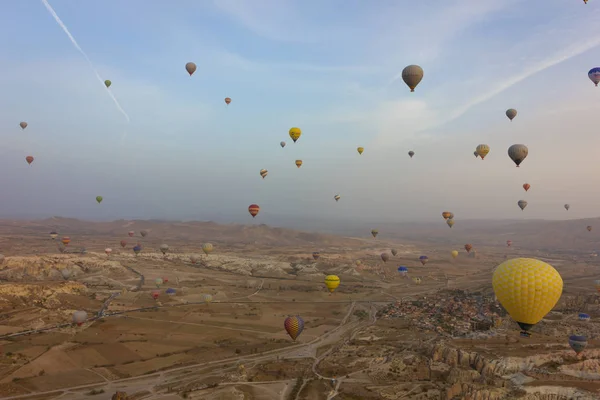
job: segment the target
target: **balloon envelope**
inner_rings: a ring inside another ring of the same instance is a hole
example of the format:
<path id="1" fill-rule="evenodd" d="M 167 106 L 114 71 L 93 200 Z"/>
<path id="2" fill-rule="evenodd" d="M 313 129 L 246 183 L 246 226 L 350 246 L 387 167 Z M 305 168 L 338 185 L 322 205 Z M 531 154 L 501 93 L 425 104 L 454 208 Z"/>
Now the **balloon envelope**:
<path id="1" fill-rule="evenodd" d="M 594 67 L 596 68 L 592 68 L 588 73 L 588 76 L 589 78 L 597 87 L 600 82 L 600 67 Z"/>
<path id="2" fill-rule="evenodd" d="M 563 281 L 559 273 L 551 265 L 539 260 L 530 258 L 515 258 L 503 262 L 495 269 L 492 280 L 493 289 L 498 300 L 516 322 L 520 325 L 523 330 L 528 330 L 542 319 L 556 304 L 561 297 L 563 286 Z"/>
<path id="3" fill-rule="evenodd" d="M 186 70 L 189 74 L 191 77 L 196 70 L 196 64 L 192 62 L 187 62 L 185 66 Z"/>
<path id="4" fill-rule="evenodd" d="M 329 275 L 325 277 L 325 283 L 329 291 L 332 292 L 340 285 L 340 279 L 338 276 L 334 275 Z"/>
<path id="5" fill-rule="evenodd" d="M 402 74 L 402 78 L 405 83 L 410 89 L 411 92 L 414 92 L 414 90 L 421 81 L 424 75 L 424 71 L 420 66 L 416 65 L 409 65 L 403 69 Z"/>
<path id="6" fill-rule="evenodd" d="M 515 118 L 517 114 L 517 110 L 513 109 L 509 109 L 506 111 L 506 115 L 511 121 Z"/>
<path id="7" fill-rule="evenodd" d="M 304 323 L 303 319 L 299 316 L 290 316 L 285 319 L 284 323 L 284 327 L 289 336 L 295 341 L 302 332 L 304 328 Z"/>

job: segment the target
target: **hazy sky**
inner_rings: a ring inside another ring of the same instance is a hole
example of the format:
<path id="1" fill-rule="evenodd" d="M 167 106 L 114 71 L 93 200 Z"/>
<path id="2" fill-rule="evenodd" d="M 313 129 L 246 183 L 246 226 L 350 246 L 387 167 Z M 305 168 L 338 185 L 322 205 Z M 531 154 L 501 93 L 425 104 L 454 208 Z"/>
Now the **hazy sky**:
<path id="1" fill-rule="evenodd" d="M 570 218 L 599 216 L 600 92 L 586 76 L 589 69 L 600 65 L 600 2 L 508 0 L 355 1 L 343 0 L 193 0 L 163 1 L 156 0 L 48 1 L 92 64 L 93 68 L 40 0 L 5 1 L 0 14 L 0 135 L 0 216 L 61 216 L 92 219 L 151 218 L 250 221 L 247 205 L 258 202 L 262 210 L 254 222 L 271 223 L 281 216 L 366 220 L 440 220 L 442 210 L 453 211 L 457 218 Z M 421 64 L 426 75 L 413 94 L 399 76 L 408 64 Z M 507 156 L 507 148 L 516 142 L 529 146 L 529 156 L 518 170 Z M 484 162 L 474 158 L 473 150 L 482 142 L 492 147 Z M 287 133 L 291 126 L 303 128 L 302 138 L 294 145 Z M 197 63 L 198 70 L 191 78 L 183 67 L 188 60 Z M 504 115 L 508 107 L 520 112 L 512 124 Z M 114 83 L 108 92 L 94 72 Z M 523 213 L 515 203 L 522 198 L 530 203 Z M 264 182 L 258 174 L 261 168 L 270 170 Z M 23 158 L 29 154 L 36 158 L 30 167 Z M 526 194 L 521 187 L 526 181 L 533 187 Z M 18 126 L 20 120 L 30 124 L 24 132 Z M 297 158 L 305 162 L 300 170 L 293 164 Z M 101 206 L 94 201 L 97 195 L 105 196 Z M 234 101 L 227 107 L 222 99 L 228 96 Z M 362 157 L 356 151 L 356 146 L 366 147 Z M 338 192 L 343 197 L 337 204 L 332 198 Z M 417 153 L 411 161 L 407 154 L 410 149 Z M 571 203 L 568 214 L 562 204 Z"/>

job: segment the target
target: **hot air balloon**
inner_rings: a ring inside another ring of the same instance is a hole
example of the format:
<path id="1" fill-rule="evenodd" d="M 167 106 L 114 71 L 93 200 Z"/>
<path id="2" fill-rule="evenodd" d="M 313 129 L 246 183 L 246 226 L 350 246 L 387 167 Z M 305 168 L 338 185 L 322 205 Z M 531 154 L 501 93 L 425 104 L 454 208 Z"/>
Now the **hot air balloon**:
<path id="1" fill-rule="evenodd" d="M 63 243 L 66 247 L 69 244 L 71 240 L 70 237 L 66 236 L 65 236 L 61 239 L 62 245 Z"/>
<path id="2" fill-rule="evenodd" d="M 477 151 L 474 151 L 473 153 L 476 158 L 480 156 L 479 155 Z"/>
<path id="3" fill-rule="evenodd" d="M 260 175 L 263 179 L 268 175 L 268 171 L 265 169 L 261 169 L 260 171 Z"/>
<path id="4" fill-rule="evenodd" d="M 586 3 L 587 5 L 587 1 L 589 0 L 583 0 L 585 5 Z"/>
<path id="5" fill-rule="evenodd" d="M 196 264 L 198 260 L 198 256 L 196 255 L 191 255 L 190 257 L 190 261 L 192 264 Z"/>
<path id="6" fill-rule="evenodd" d="M 142 246 L 138 244 L 137 245 L 133 247 L 133 250 L 136 256 L 142 251 Z"/>
<path id="7" fill-rule="evenodd" d="M 169 245 L 165 244 L 161 244 L 159 248 L 159 250 L 164 254 L 162 255 L 166 255 L 166 253 L 167 253 L 169 249 Z"/>
<path id="8" fill-rule="evenodd" d="M 192 62 L 187 62 L 185 66 L 186 71 L 188 72 L 191 77 L 196 70 L 196 64 Z"/>
<path id="9" fill-rule="evenodd" d="M 421 285 L 421 278 L 419 277 L 416 277 L 412 278 L 414 283 L 419 285 L 420 283 Z"/>
<path id="10" fill-rule="evenodd" d="M 109 88 L 111 86 L 112 82 L 109 80 L 105 80 L 104 83 L 107 88 Z"/>
<path id="11" fill-rule="evenodd" d="M 469 254 L 473 246 L 470 244 L 465 244 L 464 248 Z"/>
<path id="12" fill-rule="evenodd" d="M 165 277 L 161 278 L 163 279 L 163 283 L 168 283 L 169 279 Z"/>
<path id="13" fill-rule="evenodd" d="M 28 125 L 28 123 L 23 121 L 19 123 L 19 126 L 24 130 Z"/>
<path id="14" fill-rule="evenodd" d="M 428 256 L 423 255 L 419 257 L 419 260 L 423 266 L 428 262 Z"/>
<path id="15" fill-rule="evenodd" d="M 153 290 L 151 293 L 152 298 L 156 300 L 157 299 L 158 299 L 160 295 L 160 291 L 158 290 Z"/>
<path id="16" fill-rule="evenodd" d="M 97 203 L 101 204 L 100 203 L 102 202 L 103 198 L 102 196 L 97 196 L 96 199 Z"/>
<path id="17" fill-rule="evenodd" d="M 340 200 L 339 199 L 342 197 L 340 195 L 336 194 L 334 197 L 334 198 L 336 202 Z"/>
<path id="18" fill-rule="evenodd" d="M 256 204 L 251 204 L 248 208 L 249 213 L 250 213 L 253 218 L 257 215 L 258 215 L 259 211 L 260 211 L 260 207 Z"/>
<path id="19" fill-rule="evenodd" d="M 592 229 L 592 226 L 587 226 L 586 230 L 587 229 L 589 231 L 593 230 Z"/>
<path id="20" fill-rule="evenodd" d="M 498 300 L 510 315 L 524 331 L 528 331 L 544 317 L 557 303 L 562 293 L 563 281 L 559 273 L 550 265 L 537 259 L 527 258 L 514 258 L 501 263 L 495 270 L 492 281 L 493 289 Z"/>
<path id="21" fill-rule="evenodd" d="M 506 115 L 511 121 L 515 118 L 517 114 L 517 110 L 513 109 L 509 109 L 506 111 Z"/>
<path id="22" fill-rule="evenodd" d="M 299 316 L 290 316 L 285 319 L 284 323 L 284 327 L 289 336 L 295 341 L 299 335 L 300 335 L 304 328 L 304 323 L 303 319 Z"/>
<path id="23" fill-rule="evenodd" d="M 378 230 L 377 229 L 373 229 L 371 232 L 372 235 L 375 239 L 378 234 Z"/>
<path id="24" fill-rule="evenodd" d="M 301 167 L 303 163 L 302 160 L 297 160 L 296 159 L 295 164 L 297 167 L 298 168 L 300 168 Z"/>
<path id="25" fill-rule="evenodd" d="M 231 102 L 231 98 L 228 97 L 227 96 L 224 100 L 227 105 L 229 105 Z"/>
<path id="26" fill-rule="evenodd" d="M 299 139 L 302 133 L 301 129 L 296 127 L 292 127 L 289 131 L 289 135 L 292 139 L 294 143 Z"/>
<path id="27" fill-rule="evenodd" d="M 51 239 L 56 239 L 56 238 L 58 235 L 59 234 L 55 231 L 51 231 L 49 235 L 50 235 Z"/>
<path id="28" fill-rule="evenodd" d="M 411 157 L 409 158 L 413 158 L 413 157 L 415 153 L 415 152 L 411 150 L 411 151 L 408 152 L 408 155 Z"/>
<path id="29" fill-rule="evenodd" d="M 71 277 L 72 273 L 71 269 L 65 268 L 61 270 L 61 274 L 65 280 L 67 280 Z"/>
<path id="30" fill-rule="evenodd" d="M 578 355 L 584 350 L 588 343 L 586 337 L 582 335 L 570 335 L 568 341 L 570 346 L 575 352 Z"/>
<path id="31" fill-rule="evenodd" d="M 73 323 L 79 325 L 77 326 L 81 326 L 87 319 L 88 317 L 88 314 L 84 311 L 75 311 L 72 316 L 72 319 Z"/>
<path id="32" fill-rule="evenodd" d="M 126 247 L 127 243 L 125 240 L 121 240 L 120 243 L 120 244 L 122 248 Z"/>
<path id="33" fill-rule="evenodd" d="M 128 233 L 129 237 L 133 237 L 135 233 L 134 231 L 129 231 Z"/>
<path id="34" fill-rule="evenodd" d="M 398 271 L 402 276 L 406 276 L 408 271 L 408 268 L 405 266 L 400 266 L 398 267 Z"/>
<path id="35" fill-rule="evenodd" d="M 399 252 L 395 249 L 391 249 L 391 252 L 393 256 L 396 256 L 398 253 Z"/>
<path id="36" fill-rule="evenodd" d="M 519 200 L 517 203 L 517 204 L 523 212 L 524 208 L 528 205 L 528 202 L 524 200 Z"/>
<path id="37" fill-rule="evenodd" d="M 448 219 L 446 222 L 449 227 L 450 227 L 451 229 L 454 224 L 454 220 L 452 219 Z"/>
<path id="38" fill-rule="evenodd" d="M 362 155 L 362 154 L 364 150 L 364 148 L 362 147 L 358 147 L 357 150 L 360 155 Z"/>
<path id="39" fill-rule="evenodd" d="M 507 247 L 510 247 L 512 244 L 512 240 L 508 240 L 506 241 Z"/>
<path id="40" fill-rule="evenodd" d="M 34 157 L 32 156 L 26 156 L 25 158 L 28 164 L 31 165 L 34 160 Z"/>
<path id="41" fill-rule="evenodd" d="M 213 251 L 213 245 L 210 243 L 204 243 L 202 246 L 202 251 L 207 255 Z"/>
<path id="42" fill-rule="evenodd" d="M 141 230 L 140 233 L 142 237 L 146 237 L 148 233 L 148 231 L 146 230 Z"/>
<path id="43" fill-rule="evenodd" d="M 409 65 L 403 69 L 402 74 L 402 78 L 405 83 L 410 89 L 412 93 L 422 79 L 424 74 L 423 70 L 420 66 L 416 65 Z"/>
<path id="44" fill-rule="evenodd" d="M 531 185 L 527 183 L 526 183 L 522 185 L 524 186 L 523 187 L 526 192 L 530 189 Z"/>
<path id="45" fill-rule="evenodd" d="M 107 256 L 110 256 L 111 252 L 112 254 L 112 249 L 110 248 L 105 248 L 105 254 L 106 252 Z"/>
<path id="46" fill-rule="evenodd" d="M 157 288 L 161 288 L 160 287 L 163 283 L 164 282 L 162 278 L 156 278 L 155 280 L 155 284 Z"/>
<path id="47" fill-rule="evenodd" d="M 457 258 L 459 254 L 459 252 L 455 250 L 454 249 L 451 253 L 451 254 L 453 258 Z"/>
<path id="48" fill-rule="evenodd" d="M 325 277 L 325 283 L 328 290 L 332 293 L 333 293 L 336 288 L 340 285 L 340 279 L 338 276 L 334 275 L 329 275 Z"/>
<path id="49" fill-rule="evenodd" d="M 388 261 L 389 259 L 389 254 L 387 253 L 381 253 L 380 258 L 381 256 L 381 258 L 384 263 Z"/>
<path id="50" fill-rule="evenodd" d="M 590 315 L 589 315 L 585 313 L 579 313 L 578 318 L 580 321 L 589 322 L 591 318 Z"/>
<path id="51" fill-rule="evenodd" d="M 173 288 L 168 288 L 165 292 L 167 295 L 172 296 L 176 294 L 176 290 Z"/>
<path id="52" fill-rule="evenodd" d="M 281 140 L 280 145 L 283 149 L 286 145 L 287 144 L 283 141 L 282 142 Z"/>
<path id="53" fill-rule="evenodd" d="M 445 212 L 442 212 L 442 217 L 446 220 L 450 218 L 451 217 L 451 213 L 447 211 L 443 211 Z"/>
<path id="54" fill-rule="evenodd" d="M 569 204 L 565 204 L 564 207 L 567 211 L 570 209 L 570 205 Z"/>
<path id="55" fill-rule="evenodd" d="M 314 252 L 313 251 L 312 256 L 314 260 L 318 260 L 320 257 L 320 253 L 318 252 Z"/>
<path id="56" fill-rule="evenodd" d="M 213 299 L 212 295 L 208 294 L 202 294 L 201 297 L 203 302 L 207 303 L 211 303 Z"/>
<path id="57" fill-rule="evenodd" d="M 510 158 L 514 161 L 517 167 L 521 166 L 520 165 L 527 156 L 528 154 L 528 149 L 525 145 L 521 144 L 515 144 L 511 146 L 510 146 L 508 150 L 508 154 Z"/>
<path id="58" fill-rule="evenodd" d="M 476 150 L 477 154 L 481 157 L 482 161 L 489 152 L 490 152 L 490 147 L 486 144 L 481 144 L 476 147 Z"/>
<path id="59" fill-rule="evenodd" d="M 589 79 L 595 84 L 596 88 L 600 82 L 600 67 L 594 67 L 596 68 L 592 68 L 588 73 L 588 75 Z"/>

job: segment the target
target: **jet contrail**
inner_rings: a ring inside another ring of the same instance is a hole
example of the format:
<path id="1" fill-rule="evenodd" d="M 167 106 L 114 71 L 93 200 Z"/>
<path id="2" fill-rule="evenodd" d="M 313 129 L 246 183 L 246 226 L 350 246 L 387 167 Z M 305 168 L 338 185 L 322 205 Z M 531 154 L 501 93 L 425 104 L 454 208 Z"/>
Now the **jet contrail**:
<path id="1" fill-rule="evenodd" d="M 59 26 L 61 27 L 77 50 L 82 54 L 89 64 L 98 79 L 106 89 L 107 92 L 114 102 L 119 111 L 123 114 L 128 122 L 130 122 L 130 118 L 121 106 L 116 98 L 111 91 L 106 88 L 103 80 L 97 71 L 89 58 L 86 54 L 78 44 L 65 25 L 48 2 L 47 0 L 41 0 L 44 5 L 53 17 Z"/>

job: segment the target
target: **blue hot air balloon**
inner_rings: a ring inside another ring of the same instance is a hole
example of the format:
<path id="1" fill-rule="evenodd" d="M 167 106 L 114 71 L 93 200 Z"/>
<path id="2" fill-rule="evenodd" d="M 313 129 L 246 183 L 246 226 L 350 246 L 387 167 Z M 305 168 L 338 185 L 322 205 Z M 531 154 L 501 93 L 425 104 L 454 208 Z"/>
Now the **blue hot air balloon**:
<path id="1" fill-rule="evenodd" d="M 134 253 L 137 255 L 141 252 L 142 248 L 142 246 L 138 244 L 139 245 L 134 246 L 133 249 Z"/>
<path id="2" fill-rule="evenodd" d="M 572 349 L 578 354 L 582 352 L 585 348 L 587 345 L 587 339 L 585 336 L 577 335 L 572 335 L 570 336 L 569 337 L 569 344 Z"/>
<path id="3" fill-rule="evenodd" d="M 428 256 L 423 255 L 419 257 L 420 263 L 421 261 L 422 265 L 424 265 L 428 262 Z"/>
<path id="4" fill-rule="evenodd" d="M 600 67 L 594 67 L 596 68 L 592 68 L 588 73 L 588 76 L 589 78 L 597 87 L 600 82 Z"/>
<path id="5" fill-rule="evenodd" d="M 589 321 L 591 317 L 588 314 L 584 313 L 579 313 L 578 317 L 580 321 Z"/>
<path id="6" fill-rule="evenodd" d="M 167 296 L 168 295 L 172 295 L 171 296 L 176 294 L 176 290 L 172 288 L 168 288 L 166 291 Z"/>
<path id="7" fill-rule="evenodd" d="M 405 266 L 400 266 L 398 267 L 398 271 L 402 276 L 406 276 L 408 271 L 408 268 Z"/>

